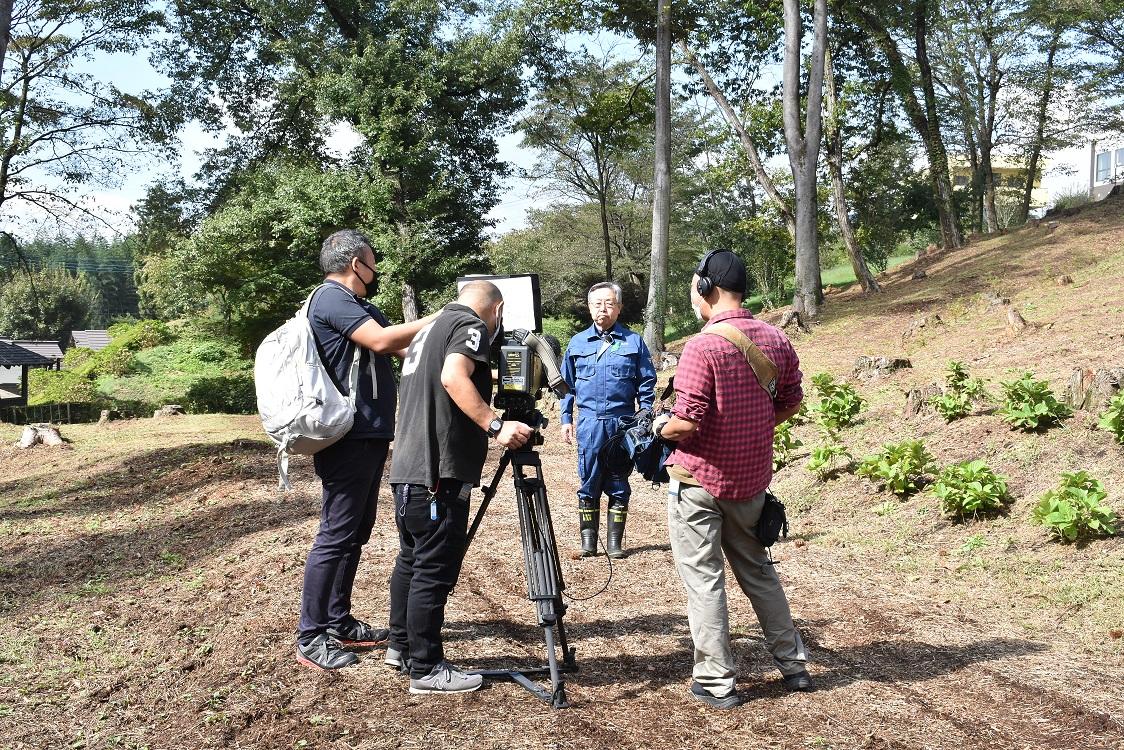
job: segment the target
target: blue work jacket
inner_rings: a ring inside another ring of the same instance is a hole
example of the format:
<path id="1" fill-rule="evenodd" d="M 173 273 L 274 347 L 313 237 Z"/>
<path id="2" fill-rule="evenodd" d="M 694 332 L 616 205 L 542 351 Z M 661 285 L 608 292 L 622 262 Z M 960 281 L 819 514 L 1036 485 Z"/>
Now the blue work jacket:
<path id="1" fill-rule="evenodd" d="M 650 352 L 640 335 L 617 323 L 608 331 L 613 342 L 598 356 L 604 340 L 593 325 L 575 335 L 570 341 L 563 359 L 562 374 L 571 391 L 561 400 L 561 423 L 572 424 L 575 400 L 583 416 L 593 416 L 600 419 L 614 418 L 636 412 L 638 402 L 641 409 L 653 406 L 656 375 Z"/>

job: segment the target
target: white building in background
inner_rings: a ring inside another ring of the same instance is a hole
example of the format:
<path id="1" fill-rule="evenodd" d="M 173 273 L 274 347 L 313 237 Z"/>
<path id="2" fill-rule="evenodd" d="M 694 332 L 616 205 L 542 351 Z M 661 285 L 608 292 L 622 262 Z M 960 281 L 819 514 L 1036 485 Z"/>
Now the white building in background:
<path id="1" fill-rule="evenodd" d="M 1124 184 L 1124 138 L 1115 140 L 1092 141 L 1090 145 L 1089 188 L 1089 195 L 1091 200 L 1096 201 L 1104 199 L 1116 185 Z"/>

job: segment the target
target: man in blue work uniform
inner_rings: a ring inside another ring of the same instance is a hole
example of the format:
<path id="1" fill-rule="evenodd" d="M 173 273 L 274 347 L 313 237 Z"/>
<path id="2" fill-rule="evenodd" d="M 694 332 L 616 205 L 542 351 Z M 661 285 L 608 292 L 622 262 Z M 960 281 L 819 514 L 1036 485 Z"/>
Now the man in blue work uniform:
<path id="1" fill-rule="evenodd" d="M 613 477 L 603 470 L 599 456 L 600 447 L 617 431 L 619 417 L 634 414 L 637 408 L 652 408 L 656 376 L 650 353 L 641 336 L 617 323 L 622 307 L 622 287 L 612 282 L 602 282 L 592 286 L 587 295 L 593 325 L 572 337 L 564 357 L 563 376 L 571 390 L 561 403 L 562 436 L 570 444 L 574 437 L 574 403 L 578 406 L 577 440 L 578 446 L 578 472 L 582 483 L 578 493 L 582 556 L 596 555 L 600 518 L 600 500 L 602 493 L 608 495 L 607 554 L 614 558 L 624 557 L 622 543 L 631 489 L 626 478 Z"/>

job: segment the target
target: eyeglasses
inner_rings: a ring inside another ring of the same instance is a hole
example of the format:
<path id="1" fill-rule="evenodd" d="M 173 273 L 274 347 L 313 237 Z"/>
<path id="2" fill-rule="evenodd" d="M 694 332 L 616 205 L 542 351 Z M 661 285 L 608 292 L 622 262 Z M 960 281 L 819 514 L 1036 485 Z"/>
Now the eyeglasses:
<path id="1" fill-rule="evenodd" d="M 611 309 L 617 307 L 616 302 L 612 301 L 599 301 L 589 303 L 591 308 L 600 309 Z"/>

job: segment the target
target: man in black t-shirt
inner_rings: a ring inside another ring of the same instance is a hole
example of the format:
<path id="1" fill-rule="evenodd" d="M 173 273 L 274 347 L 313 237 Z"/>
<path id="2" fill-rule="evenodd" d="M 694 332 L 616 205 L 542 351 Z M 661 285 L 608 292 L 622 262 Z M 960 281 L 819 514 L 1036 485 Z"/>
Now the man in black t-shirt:
<path id="1" fill-rule="evenodd" d="M 521 422 L 502 422 L 490 408 L 492 378 L 488 355 L 502 319 L 503 299 L 497 286 L 485 281 L 473 281 L 464 286 L 456 303 L 447 304 L 434 322 L 419 332 L 406 351 L 401 378 L 401 417 L 396 433 L 390 480 L 394 494 L 400 550 L 391 579 L 390 630 L 386 663 L 410 671 L 410 693 L 465 692 L 479 688 L 483 678 L 457 670 L 444 660 L 441 636 L 446 600 L 458 577 L 466 550 L 470 490 L 479 483 L 490 437 L 506 448 L 520 448 L 532 436 L 531 428 Z"/>
<path id="2" fill-rule="evenodd" d="M 375 259 L 368 239 L 358 232 L 344 229 L 328 237 L 321 247 L 320 264 L 326 275 L 324 283 L 314 294 L 308 313 L 321 358 L 340 391 L 346 394 L 356 345 L 361 347 L 354 425 L 342 440 L 314 455 L 314 466 L 323 486 L 320 527 L 306 562 L 296 649 L 298 662 L 318 669 L 335 669 L 353 664 L 358 658 L 343 646 L 370 646 L 386 641 L 388 630 L 375 628 L 351 615 L 351 593 L 363 545 L 369 540 L 374 520 L 379 483 L 395 427 L 396 388 L 388 354 L 401 354 L 414 335 L 436 317 L 393 326 L 369 300 L 376 290 Z"/>

